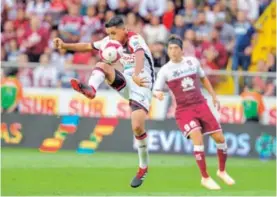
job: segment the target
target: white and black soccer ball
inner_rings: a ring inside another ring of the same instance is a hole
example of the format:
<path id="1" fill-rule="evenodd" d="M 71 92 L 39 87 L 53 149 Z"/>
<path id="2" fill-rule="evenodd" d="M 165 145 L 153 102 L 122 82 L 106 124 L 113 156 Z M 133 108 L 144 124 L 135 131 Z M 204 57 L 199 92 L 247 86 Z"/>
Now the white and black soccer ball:
<path id="1" fill-rule="evenodd" d="M 113 40 L 106 40 L 101 46 L 99 52 L 100 57 L 103 62 L 110 64 L 112 64 L 119 60 L 123 52 L 123 48 L 121 44 L 117 41 Z"/>

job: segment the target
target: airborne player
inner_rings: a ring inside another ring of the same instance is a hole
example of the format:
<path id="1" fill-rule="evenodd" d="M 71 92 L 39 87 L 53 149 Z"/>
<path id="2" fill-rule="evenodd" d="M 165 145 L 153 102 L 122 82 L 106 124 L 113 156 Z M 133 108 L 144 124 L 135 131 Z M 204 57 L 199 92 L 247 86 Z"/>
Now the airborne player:
<path id="1" fill-rule="evenodd" d="M 112 88 L 118 91 L 121 95 L 129 100 L 129 104 L 132 110 L 131 117 L 131 123 L 133 132 L 138 145 L 139 169 L 136 175 L 131 182 L 131 187 L 139 187 L 142 183 L 148 171 L 148 159 L 147 134 L 145 130 L 145 122 L 149 110 L 152 97 L 152 89 L 154 81 L 154 72 L 153 59 L 150 50 L 142 37 L 134 32 L 127 30 L 121 17 L 115 16 L 108 21 L 105 25 L 107 36 L 102 40 L 91 43 L 65 43 L 59 38 L 54 39 L 55 47 L 79 52 L 90 51 L 94 49 L 99 50 L 102 44 L 103 43 L 109 40 L 115 40 L 121 43 L 123 47 L 123 54 L 120 59 L 120 62 L 124 68 L 123 74 L 110 65 L 102 62 L 97 63 L 92 71 L 91 76 L 87 85 L 80 82 L 76 79 L 72 79 L 71 82 L 72 88 L 92 100 L 95 97 L 100 84 L 106 80 Z"/>
<path id="2" fill-rule="evenodd" d="M 201 67 L 200 62 L 194 57 L 183 57 L 182 45 L 183 46 L 182 40 L 175 36 L 172 36 L 168 42 L 168 54 L 171 60 L 161 68 L 157 76 L 156 82 L 154 86 L 154 96 L 160 100 L 162 100 L 164 95 L 162 91 L 166 83 L 174 95 L 176 100 L 177 106 L 175 115 L 177 124 L 184 135 L 192 140 L 194 147 L 194 155 L 202 176 L 201 183 L 204 187 L 213 190 L 217 190 L 221 188 L 209 175 L 206 169 L 206 165 L 203 140 L 203 135 L 209 134 L 214 140 L 216 144 L 219 166 L 217 173 L 217 176 L 223 180 L 227 185 L 232 185 L 236 182 L 226 173 L 225 166 L 227 158 L 227 145 L 220 125 L 211 111 L 204 97 L 201 92 L 200 85 L 200 80 L 212 97 L 215 106 L 219 107 L 219 102 L 213 89 L 209 81 Z"/>

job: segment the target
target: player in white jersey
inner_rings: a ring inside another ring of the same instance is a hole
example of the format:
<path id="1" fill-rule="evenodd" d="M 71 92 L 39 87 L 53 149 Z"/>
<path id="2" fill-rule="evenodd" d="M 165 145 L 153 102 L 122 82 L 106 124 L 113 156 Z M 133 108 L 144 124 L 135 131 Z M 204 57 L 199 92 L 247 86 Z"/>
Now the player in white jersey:
<path id="1" fill-rule="evenodd" d="M 126 29 L 122 18 L 118 16 L 115 16 L 107 22 L 105 26 L 108 36 L 102 40 L 92 43 L 75 43 L 73 44 L 65 43 L 59 38 L 54 39 L 54 43 L 56 47 L 74 51 L 90 51 L 94 49 L 98 50 L 100 48 L 102 41 L 110 39 L 119 41 L 123 47 L 123 56 L 119 59 L 124 68 L 124 72 L 123 74 L 111 66 L 102 62 L 96 64 L 96 65 L 92 72 L 91 76 L 87 85 L 80 83 L 77 79 L 72 79 L 71 82 L 72 88 L 83 94 L 92 100 L 95 96 L 98 88 L 101 83 L 107 80 L 110 86 L 122 94 L 125 98 L 129 99 L 129 103 L 132 110 L 131 117 L 131 121 L 132 129 L 138 145 L 139 165 L 139 169 L 136 175 L 131 182 L 131 187 L 139 187 L 143 182 L 148 170 L 148 160 L 147 135 L 145 129 L 145 122 L 150 106 L 152 95 L 152 88 L 154 81 L 154 73 L 153 60 L 150 51 L 143 38 L 139 35 Z"/>
<path id="2" fill-rule="evenodd" d="M 219 168 L 217 174 L 227 185 L 232 185 L 236 182 L 229 176 L 225 170 L 225 165 L 227 158 L 227 145 L 220 125 L 211 111 L 204 97 L 201 92 L 200 85 L 200 80 L 213 98 L 214 105 L 219 107 L 219 103 L 216 97 L 216 95 L 198 60 L 194 57 L 183 57 L 182 45 L 183 46 L 182 40 L 175 36 L 172 36 L 168 42 L 168 54 L 171 60 L 161 68 L 157 76 L 157 79 L 154 86 L 154 96 L 162 101 L 163 97 L 163 89 L 166 83 L 175 97 L 177 105 L 175 117 L 178 125 L 184 136 L 189 138 L 192 140 L 194 147 L 194 155 L 202 176 L 201 183 L 206 188 L 215 190 L 220 188 L 218 184 L 207 174 L 203 140 L 203 135 L 208 134 L 213 138 L 216 143 L 219 164 Z"/>

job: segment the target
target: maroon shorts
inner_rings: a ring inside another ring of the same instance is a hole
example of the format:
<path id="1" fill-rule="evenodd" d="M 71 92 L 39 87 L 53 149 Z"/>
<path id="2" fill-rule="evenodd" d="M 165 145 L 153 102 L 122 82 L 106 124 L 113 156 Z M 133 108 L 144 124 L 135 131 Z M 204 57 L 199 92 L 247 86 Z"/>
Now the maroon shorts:
<path id="1" fill-rule="evenodd" d="M 216 132 L 221 131 L 221 127 L 219 123 L 214 116 L 206 102 L 202 102 L 204 103 L 196 104 L 176 113 L 176 121 L 181 131 L 184 133 L 185 137 L 188 137 L 190 133 L 198 129 L 201 129 L 202 134 L 204 135 Z"/>

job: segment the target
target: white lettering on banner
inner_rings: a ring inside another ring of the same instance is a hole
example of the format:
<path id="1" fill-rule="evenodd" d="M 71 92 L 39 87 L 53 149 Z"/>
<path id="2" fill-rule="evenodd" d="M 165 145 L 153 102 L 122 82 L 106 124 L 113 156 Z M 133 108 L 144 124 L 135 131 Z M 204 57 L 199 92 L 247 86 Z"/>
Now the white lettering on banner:
<path id="1" fill-rule="evenodd" d="M 54 115 L 77 114 L 81 116 L 91 117 L 104 116 L 111 117 L 130 118 L 130 108 L 127 100 L 123 99 L 119 94 L 112 90 L 104 91 L 98 91 L 96 99 L 90 100 L 70 89 L 30 88 L 24 88 L 24 97 L 20 105 L 20 112 L 30 114 L 43 114 Z M 218 96 L 221 103 L 220 115 L 213 106 L 211 101 L 208 97 L 208 103 L 215 116 L 223 123 L 243 123 L 244 120 L 241 105 L 241 100 L 239 96 Z M 159 101 L 153 98 L 149 115 L 149 119 L 162 120 L 168 117 L 168 111 L 169 95 L 167 95 L 163 101 Z M 276 124 L 276 104 L 275 97 L 265 97 L 264 100 L 266 110 L 262 119 L 262 123 L 274 125 Z"/>
<path id="2" fill-rule="evenodd" d="M 159 137 L 160 131 L 156 130 L 152 130 L 152 131 L 147 133 L 148 135 L 148 150 L 151 151 L 158 151 L 160 150 L 159 143 L 158 144 L 159 140 Z"/>
<path id="3" fill-rule="evenodd" d="M 149 151 L 154 152 L 167 152 L 182 153 L 191 154 L 193 151 L 193 145 L 191 141 L 183 136 L 181 132 L 177 130 L 168 131 L 160 130 L 148 130 L 148 147 Z M 250 151 L 250 136 L 246 133 L 242 133 L 237 135 L 233 133 L 228 132 L 224 133 L 225 137 L 228 147 L 227 153 L 230 155 L 247 156 Z M 214 141 L 210 136 L 208 139 L 208 143 L 206 144 L 207 148 L 207 154 L 217 154 L 217 149 Z M 133 147 L 136 151 L 137 147 L 135 139 Z"/>
<path id="4" fill-rule="evenodd" d="M 245 133 L 243 133 L 238 135 L 232 134 L 234 133 L 225 132 L 224 134 L 226 142 L 228 147 L 227 152 L 229 155 L 233 155 L 246 156 L 249 154 L 250 150 L 250 138 L 249 134 Z M 214 141 L 210 136 L 209 138 L 208 149 L 208 153 L 211 154 L 216 154 L 217 152 L 217 150 L 216 145 Z"/>

